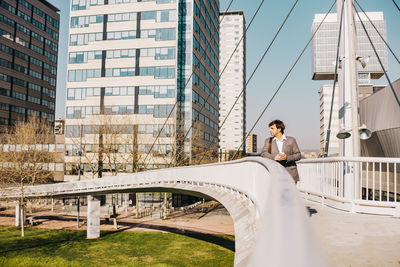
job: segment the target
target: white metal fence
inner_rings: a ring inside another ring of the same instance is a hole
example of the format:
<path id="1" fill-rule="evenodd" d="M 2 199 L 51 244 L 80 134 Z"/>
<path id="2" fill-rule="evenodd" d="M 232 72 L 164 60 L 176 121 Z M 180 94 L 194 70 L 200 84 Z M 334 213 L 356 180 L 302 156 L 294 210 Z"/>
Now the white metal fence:
<path id="1" fill-rule="evenodd" d="M 333 157 L 331 158 L 324 158 L 301 160 L 298 164 L 300 179 L 298 186 L 304 197 L 310 199 L 315 200 L 327 205 L 341 209 L 354 212 L 378 214 L 392 215 L 400 217 L 400 185 L 399 181 L 400 175 L 400 158 L 380 158 L 358 157 Z"/>

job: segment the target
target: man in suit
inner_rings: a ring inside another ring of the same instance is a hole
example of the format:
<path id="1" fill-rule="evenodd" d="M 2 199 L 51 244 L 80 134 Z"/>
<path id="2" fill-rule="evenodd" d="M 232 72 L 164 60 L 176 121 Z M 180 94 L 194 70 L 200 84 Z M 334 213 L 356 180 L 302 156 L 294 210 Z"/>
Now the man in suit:
<path id="1" fill-rule="evenodd" d="M 294 137 L 284 135 L 285 125 L 282 121 L 278 120 L 273 120 L 269 125 L 269 129 L 271 137 L 266 139 L 265 144 L 261 152 L 261 156 L 274 160 L 278 162 L 285 167 L 287 171 L 291 174 L 293 178 L 296 183 L 299 181 L 299 177 L 295 161 L 301 160 L 301 154 L 296 141 Z"/>

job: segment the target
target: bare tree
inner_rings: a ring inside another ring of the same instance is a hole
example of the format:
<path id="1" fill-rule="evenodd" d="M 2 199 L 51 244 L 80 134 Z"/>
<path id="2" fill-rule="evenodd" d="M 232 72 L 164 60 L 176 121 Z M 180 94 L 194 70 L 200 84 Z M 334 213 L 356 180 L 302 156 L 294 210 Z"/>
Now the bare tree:
<path id="1" fill-rule="evenodd" d="M 129 130 L 132 131 L 132 126 L 128 124 L 130 122 L 123 119 L 117 124 L 115 120 L 112 116 L 104 116 L 102 121 L 103 131 L 103 161 L 107 164 L 109 172 L 113 175 L 117 175 L 121 171 L 125 171 L 125 165 L 124 158 L 125 160 L 124 154 L 126 153 L 125 149 L 129 143 L 123 143 L 127 140 L 123 137 L 128 134 Z"/>
<path id="2" fill-rule="evenodd" d="M 2 143 L 0 153 L 0 160 L 1 164 L 0 173 L 0 181 L 4 184 L 17 186 L 20 190 L 19 203 L 21 232 L 21 236 L 24 236 L 24 211 L 26 203 L 25 190 L 25 186 L 51 181 L 54 176 L 55 166 L 55 156 L 54 151 L 51 151 L 50 146 L 54 144 L 54 135 L 51 134 L 51 124 L 36 118 L 31 118 L 26 122 L 11 128 L 2 136 Z"/>
<path id="3" fill-rule="evenodd" d="M 178 166 L 193 165 L 209 163 L 218 162 L 218 144 L 211 141 L 207 141 L 203 140 L 204 126 L 199 121 L 195 121 L 191 129 L 189 134 L 182 129 L 183 125 L 180 126 L 181 130 L 178 129 L 175 134 L 175 140 L 174 153 L 173 158 L 169 167 Z M 184 151 L 183 147 L 185 142 L 190 142 L 191 149 L 190 154 Z M 186 136 L 186 140 L 182 140 L 185 138 Z"/>
<path id="4" fill-rule="evenodd" d="M 94 178 L 98 171 L 98 145 L 99 125 L 91 125 L 91 121 L 87 122 L 85 126 L 83 120 L 79 120 L 76 125 L 67 125 L 65 133 L 66 133 L 66 144 L 67 148 L 66 152 L 68 156 L 73 157 L 67 160 L 69 161 L 65 163 L 71 165 L 68 167 L 73 168 L 78 165 L 78 162 L 82 162 L 85 167 L 84 169 L 89 169 L 89 173 L 91 174 L 91 178 Z M 71 173 L 75 174 L 78 168 L 76 168 Z M 79 171 L 83 173 L 83 169 Z"/>

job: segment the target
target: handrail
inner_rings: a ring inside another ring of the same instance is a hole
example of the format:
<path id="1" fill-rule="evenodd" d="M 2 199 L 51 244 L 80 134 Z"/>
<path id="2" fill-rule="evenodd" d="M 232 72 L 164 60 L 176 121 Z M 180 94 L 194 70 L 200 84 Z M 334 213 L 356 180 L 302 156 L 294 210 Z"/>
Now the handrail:
<path id="1" fill-rule="evenodd" d="M 400 163 L 400 158 L 395 158 L 375 157 L 329 157 L 325 158 L 317 158 L 303 159 L 297 162 L 300 163 L 310 163 L 329 162 L 373 162 L 380 163 L 378 162 L 385 163 Z"/>
<path id="2" fill-rule="evenodd" d="M 97 179 L 46 185 L 41 185 L 25 188 L 25 192 L 32 197 L 47 197 L 72 195 L 92 195 L 119 192 L 128 192 L 136 190 L 146 190 L 152 188 L 173 192 L 193 192 L 216 199 L 226 208 L 234 221 L 235 237 L 235 266 L 262 266 L 266 258 L 274 266 L 281 262 L 285 262 L 284 266 L 324 266 L 323 261 L 308 221 L 306 211 L 291 177 L 282 166 L 274 161 L 259 157 L 252 157 L 234 161 L 195 166 L 179 167 L 105 177 Z M 287 258 L 288 253 L 294 257 Z M 0 189 L 0 199 L 3 193 Z"/>

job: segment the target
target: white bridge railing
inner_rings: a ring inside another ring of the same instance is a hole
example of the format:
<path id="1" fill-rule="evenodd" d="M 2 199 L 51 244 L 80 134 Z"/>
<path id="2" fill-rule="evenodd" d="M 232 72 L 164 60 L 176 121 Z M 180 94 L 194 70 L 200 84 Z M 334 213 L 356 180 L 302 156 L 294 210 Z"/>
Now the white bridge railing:
<path id="1" fill-rule="evenodd" d="M 214 199 L 221 203 L 228 211 L 233 220 L 235 232 L 235 267 L 256 266 L 272 266 L 324 266 L 323 257 L 314 236 L 308 220 L 306 210 L 290 175 L 280 164 L 268 159 L 252 157 L 233 161 L 195 166 L 179 167 L 135 173 L 129 173 L 89 180 L 52 184 L 29 186 L 25 187 L 24 193 L 27 198 L 58 197 L 88 195 L 87 216 L 88 220 L 87 227 L 88 238 L 96 238 L 100 236 L 100 206 L 99 195 L 111 193 L 142 192 L 153 190 L 164 192 L 187 193 L 196 194 Z M 0 199 L 17 199 L 19 195 L 18 188 L 0 189 Z"/>
<path id="2" fill-rule="evenodd" d="M 400 158 L 340 157 L 332 157 L 330 158 L 306 159 L 298 162 L 298 168 L 300 177 L 300 181 L 298 187 L 302 193 L 304 198 L 314 200 L 333 207 L 353 212 L 389 215 L 400 217 L 400 184 L 398 180 L 400 179 Z"/>

